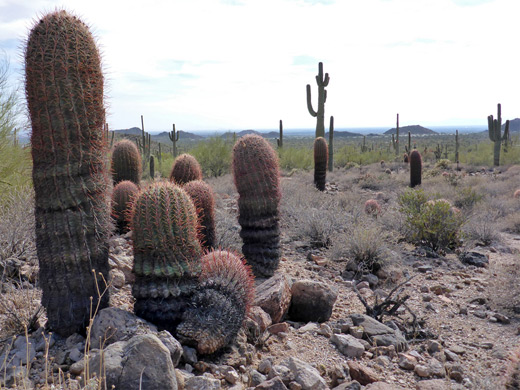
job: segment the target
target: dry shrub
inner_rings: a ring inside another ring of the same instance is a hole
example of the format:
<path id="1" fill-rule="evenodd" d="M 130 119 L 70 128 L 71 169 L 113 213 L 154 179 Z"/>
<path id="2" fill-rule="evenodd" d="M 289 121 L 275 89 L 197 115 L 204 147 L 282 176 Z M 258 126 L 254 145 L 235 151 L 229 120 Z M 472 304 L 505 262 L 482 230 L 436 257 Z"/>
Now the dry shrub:
<path id="1" fill-rule="evenodd" d="M 466 245 L 467 247 L 475 245 L 477 243 L 481 243 L 485 245 L 490 245 L 494 242 L 500 241 L 499 228 L 497 225 L 497 214 L 495 210 L 484 206 L 475 209 L 470 218 L 466 222 L 463 228 L 464 238 L 467 240 Z"/>

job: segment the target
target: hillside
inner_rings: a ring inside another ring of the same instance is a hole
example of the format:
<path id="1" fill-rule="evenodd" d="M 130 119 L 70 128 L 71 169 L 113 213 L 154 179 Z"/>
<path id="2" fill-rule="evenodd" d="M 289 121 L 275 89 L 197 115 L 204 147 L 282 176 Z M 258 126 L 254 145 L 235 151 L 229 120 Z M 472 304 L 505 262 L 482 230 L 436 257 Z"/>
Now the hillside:
<path id="1" fill-rule="evenodd" d="M 510 124 L 509 126 L 510 132 L 520 132 L 520 118 L 516 118 L 512 120 L 510 120 Z M 502 127 L 505 128 L 505 122 Z"/>
<path id="2" fill-rule="evenodd" d="M 262 132 L 257 131 L 255 130 L 250 129 L 246 130 L 243 130 L 239 132 L 236 132 L 237 139 L 238 138 L 250 134 L 255 134 L 263 137 L 268 139 L 279 138 L 279 132 L 275 131 L 267 132 L 268 133 Z M 220 136 L 224 138 L 225 138 L 233 136 L 233 132 L 228 131 Z"/>
<path id="3" fill-rule="evenodd" d="M 334 131 L 334 137 L 337 138 L 357 137 L 364 136 L 360 133 L 356 133 L 347 131 Z M 328 139 L 329 135 L 329 131 L 325 133 L 325 138 Z"/>
<path id="4" fill-rule="evenodd" d="M 411 126 L 406 126 L 400 127 L 400 134 L 406 134 L 409 132 L 413 135 L 432 135 L 439 134 L 439 133 L 430 129 L 423 127 L 419 125 L 409 125 Z M 386 135 L 395 134 L 396 134 L 396 128 L 392 128 L 383 133 Z"/>

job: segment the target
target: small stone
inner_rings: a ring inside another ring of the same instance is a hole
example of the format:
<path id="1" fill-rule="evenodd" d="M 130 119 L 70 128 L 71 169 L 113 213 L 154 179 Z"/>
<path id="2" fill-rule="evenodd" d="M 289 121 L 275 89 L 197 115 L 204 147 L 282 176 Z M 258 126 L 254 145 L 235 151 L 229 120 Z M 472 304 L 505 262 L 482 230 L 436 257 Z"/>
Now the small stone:
<path id="1" fill-rule="evenodd" d="M 183 346 L 183 355 L 182 355 L 184 362 L 189 364 L 192 365 L 196 364 L 198 362 L 197 351 L 193 348 L 187 346 Z"/>
<path id="2" fill-rule="evenodd" d="M 332 330 L 329 325 L 323 323 L 319 325 L 321 326 L 320 327 L 317 331 L 317 333 L 328 338 L 330 338 L 333 334 Z"/>
<path id="3" fill-rule="evenodd" d="M 255 369 L 251 369 L 249 373 L 249 382 L 250 386 L 256 387 L 257 386 L 263 382 L 267 380 L 267 377 L 256 370 Z"/>
<path id="4" fill-rule="evenodd" d="M 356 286 L 358 290 L 365 289 L 363 288 L 368 288 L 369 290 L 370 286 L 370 285 L 368 281 L 361 281 L 363 282 L 359 282 Z"/>
<path id="5" fill-rule="evenodd" d="M 432 272 L 433 268 L 432 266 L 428 265 L 422 265 L 417 268 L 417 271 L 423 273 Z"/>
<path id="6" fill-rule="evenodd" d="M 427 378 L 431 376 L 431 373 L 428 366 L 420 364 L 422 365 L 419 365 L 419 364 L 414 367 L 414 371 L 418 376 L 423 378 Z"/>
<path id="7" fill-rule="evenodd" d="M 351 378 L 358 381 L 362 385 L 367 385 L 367 384 L 379 381 L 377 374 L 371 369 L 360 364 L 354 361 L 348 360 L 347 362 L 349 369 Z"/>
<path id="8" fill-rule="evenodd" d="M 417 359 L 409 354 L 401 353 L 397 356 L 399 356 L 399 361 L 398 363 L 399 367 L 405 370 L 414 370 L 414 369 L 417 364 Z"/>
<path id="9" fill-rule="evenodd" d="M 289 383 L 289 390 L 302 390 L 303 386 L 298 383 L 294 381 L 293 381 Z"/>
<path id="10" fill-rule="evenodd" d="M 283 322 L 281 323 L 276 323 L 268 327 L 267 330 L 272 334 L 278 334 L 284 332 L 288 332 L 290 328 L 289 324 L 287 322 Z"/>
<path id="11" fill-rule="evenodd" d="M 258 371 L 263 374 L 268 375 L 272 367 L 272 363 L 273 359 L 271 358 L 266 358 L 261 360 L 258 366 Z"/>
<path id="12" fill-rule="evenodd" d="M 278 273 L 278 274 L 268 279 L 256 288 L 256 297 L 254 305 L 259 306 L 267 313 L 270 315 L 273 323 L 279 323 L 283 317 L 287 312 L 291 303 L 291 296 L 292 298 L 291 287 L 288 278 L 282 273 Z"/>
<path id="13" fill-rule="evenodd" d="M 442 349 L 442 347 L 440 343 L 434 340 L 429 340 L 427 343 L 427 350 L 430 355 L 432 355 L 437 352 L 440 352 Z"/>
<path id="14" fill-rule="evenodd" d="M 419 390 L 449 390 L 452 388 L 450 383 L 443 379 L 435 379 L 431 380 L 426 380 L 418 381 L 416 385 L 416 389 Z"/>
<path id="15" fill-rule="evenodd" d="M 266 381 L 265 381 L 261 383 L 255 387 L 255 390 L 287 390 L 287 388 L 279 376 L 278 378 L 278 376 Z"/>
<path id="16" fill-rule="evenodd" d="M 365 350 L 364 345 L 360 343 L 358 339 L 350 335 L 335 334 L 331 337 L 331 341 L 338 349 L 342 353 L 346 356 L 352 358 L 356 358 L 361 357 Z"/>
<path id="17" fill-rule="evenodd" d="M 194 376 L 186 379 L 184 390 L 217 390 L 221 389 L 221 383 L 219 380 L 211 378 L 204 376 Z"/>
<path id="18" fill-rule="evenodd" d="M 364 329 L 362 326 L 353 326 L 349 328 L 349 334 L 358 339 L 363 339 Z"/>
<path id="19" fill-rule="evenodd" d="M 498 313 L 495 313 L 494 316 L 498 321 L 499 322 L 504 324 L 508 324 L 510 323 L 510 319 L 506 316 L 502 314 Z"/>

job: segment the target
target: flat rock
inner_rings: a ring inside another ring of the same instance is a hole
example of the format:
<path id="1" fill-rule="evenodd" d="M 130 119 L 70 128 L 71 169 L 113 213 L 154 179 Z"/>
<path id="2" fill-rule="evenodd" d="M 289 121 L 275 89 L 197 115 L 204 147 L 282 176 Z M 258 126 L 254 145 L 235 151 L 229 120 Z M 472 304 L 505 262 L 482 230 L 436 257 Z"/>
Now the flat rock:
<path id="1" fill-rule="evenodd" d="M 260 306 L 265 312 L 269 314 L 273 323 L 277 323 L 280 322 L 289 309 L 291 302 L 291 287 L 287 278 L 285 275 L 280 273 L 266 280 L 256 288 L 256 297 L 254 303 L 255 306 Z"/>
<path id="2" fill-rule="evenodd" d="M 221 389 L 221 385 L 220 381 L 216 379 L 203 376 L 195 376 L 186 380 L 184 390 L 217 390 Z"/>
<path id="3" fill-rule="evenodd" d="M 405 338 L 398 332 L 388 326 L 381 323 L 373 318 L 363 314 L 354 313 L 354 314 L 349 315 L 355 326 L 359 326 L 363 328 L 363 332 L 364 338 L 368 339 L 369 342 L 373 342 L 378 346 L 388 346 L 393 345 L 397 352 L 406 351 L 408 348 L 408 344 Z"/>
<path id="4" fill-rule="evenodd" d="M 380 381 L 377 375 L 371 368 L 362 365 L 354 361 L 347 361 L 349 369 L 351 378 L 358 381 L 362 385 L 367 385 L 371 383 Z"/>
<path id="5" fill-rule="evenodd" d="M 330 340 L 338 349 L 341 353 L 348 357 L 353 358 L 357 358 L 362 356 L 365 350 L 364 346 L 359 340 L 354 337 L 350 335 L 334 334 Z"/>
<path id="6" fill-rule="evenodd" d="M 289 316 L 293 321 L 310 322 L 322 322 L 326 321 L 330 318 L 337 296 L 337 291 L 323 283 L 310 280 L 301 280 L 293 283 L 291 290 L 292 296 L 291 305 L 289 311 Z"/>
<path id="7" fill-rule="evenodd" d="M 280 377 L 277 376 L 261 383 L 257 386 L 256 385 L 255 390 L 286 390 L 288 389 L 285 385 Z"/>

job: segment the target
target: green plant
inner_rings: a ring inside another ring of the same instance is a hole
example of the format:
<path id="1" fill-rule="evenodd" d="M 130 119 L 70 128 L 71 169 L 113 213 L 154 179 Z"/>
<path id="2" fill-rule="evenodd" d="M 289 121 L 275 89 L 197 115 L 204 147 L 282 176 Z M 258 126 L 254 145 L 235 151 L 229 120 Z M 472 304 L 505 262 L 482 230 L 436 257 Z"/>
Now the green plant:
<path id="1" fill-rule="evenodd" d="M 213 190 L 208 184 L 200 180 L 195 181 L 191 181 L 184 185 L 183 188 L 191 198 L 196 208 L 200 227 L 200 241 L 203 248 L 207 250 L 214 248 L 215 244 L 215 202 Z"/>
<path id="2" fill-rule="evenodd" d="M 450 165 L 450 160 L 446 159 L 439 159 L 435 164 L 435 168 L 444 169 L 448 169 Z"/>
<path id="3" fill-rule="evenodd" d="M 239 213 L 239 223 L 241 227 L 240 235 L 243 241 L 242 251 L 247 261 L 251 265 L 256 276 L 272 276 L 278 267 L 280 256 L 280 249 L 279 208 L 281 197 L 279 164 L 277 154 L 265 139 L 256 135 L 246 135 L 238 140 L 233 149 L 232 171 L 236 188 L 239 195 L 238 203 Z"/>
<path id="4" fill-rule="evenodd" d="M 114 188 L 112 195 L 112 215 L 116 223 L 117 231 L 121 234 L 128 232 L 128 215 L 130 208 L 130 204 L 137 194 L 139 190 L 135 183 L 129 180 L 125 180 L 118 183 Z"/>
<path id="5" fill-rule="evenodd" d="M 494 166 L 500 166 L 500 153 L 502 141 L 507 141 L 509 138 L 509 120 L 506 121 L 504 131 L 502 135 L 502 125 L 501 108 L 501 104 L 497 104 L 497 119 L 493 119 L 493 115 L 488 116 L 488 129 L 489 139 L 494 142 L 494 146 L 493 161 Z"/>
<path id="6" fill-rule="evenodd" d="M 425 194 L 422 190 L 409 190 L 401 195 L 398 199 L 400 210 L 405 216 L 408 240 L 416 244 L 428 246 L 435 251 L 443 251 L 449 248 L 452 249 L 456 247 L 460 244 L 460 232 L 464 221 L 462 217 L 461 212 L 453 208 L 449 201 L 444 199 L 440 199 L 428 201 Z"/>
<path id="7" fill-rule="evenodd" d="M 101 297 L 97 288 L 98 282 L 108 279 L 108 241 L 112 228 L 110 213 L 111 181 L 108 174 L 108 147 L 104 132 L 105 117 L 103 79 L 99 53 L 94 40 L 87 26 L 77 18 L 64 11 L 57 11 L 46 15 L 34 25 L 30 32 L 25 49 L 25 90 L 32 128 L 31 140 L 33 163 L 33 179 L 35 194 L 36 239 L 40 271 L 40 285 L 42 289 L 42 304 L 47 309 L 48 326 L 63 336 L 83 331 L 88 322 L 92 300 L 100 300 L 101 307 L 108 306 L 108 294 Z"/>
<path id="8" fill-rule="evenodd" d="M 112 172 L 114 185 L 120 182 L 127 180 L 131 181 L 138 186 L 140 185 L 142 170 L 142 162 L 140 154 L 135 143 L 127 139 L 124 139 L 114 144 L 112 155 Z"/>
<path id="9" fill-rule="evenodd" d="M 177 156 L 177 143 L 179 140 L 180 133 L 176 131 L 175 124 L 173 124 L 173 129 L 172 131 L 168 133 L 169 138 L 172 142 L 172 148 L 173 146 L 172 153 L 174 158 L 178 157 Z"/>
<path id="10" fill-rule="evenodd" d="M 314 142 L 314 183 L 317 189 L 321 191 L 325 190 L 326 175 L 327 171 L 328 151 L 328 146 L 326 140 L 322 137 L 317 137 Z"/>
<path id="11" fill-rule="evenodd" d="M 461 209 L 466 210 L 471 210 L 475 204 L 479 202 L 483 199 L 483 195 L 479 193 L 471 187 L 464 187 L 457 191 L 454 201 L 454 206 Z"/>
<path id="12" fill-rule="evenodd" d="M 195 157 L 189 154 L 183 154 L 175 159 L 170 175 L 170 181 L 176 184 L 181 185 L 188 183 L 190 181 L 198 180 L 202 180 L 202 171 L 199 163 Z"/>
<path id="13" fill-rule="evenodd" d="M 231 161 L 231 152 L 232 146 L 230 142 L 226 141 L 223 137 L 215 136 L 203 141 L 198 142 L 197 145 L 189 151 L 197 160 L 200 164 L 203 171 L 207 176 L 218 177 L 229 172 Z"/>
<path id="14" fill-rule="evenodd" d="M 327 87 L 330 79 L 328 73 L 323 74 L 323 64 L 321 61 L 319 64 L 319 71 L 316 77 L 316 81 L 318 86 L 318 100 L 317 111 L 313 110 L 311 99 L 311 87 L 308 83 L 306 87 L 307 105 L 310 115 L 317 118 L 316 131 L 315 137 L 324 137 L 325 135 L 324 117 L 325 111 L 325 104 L 327 97 L 327 92 L 325 87 Z"/>

